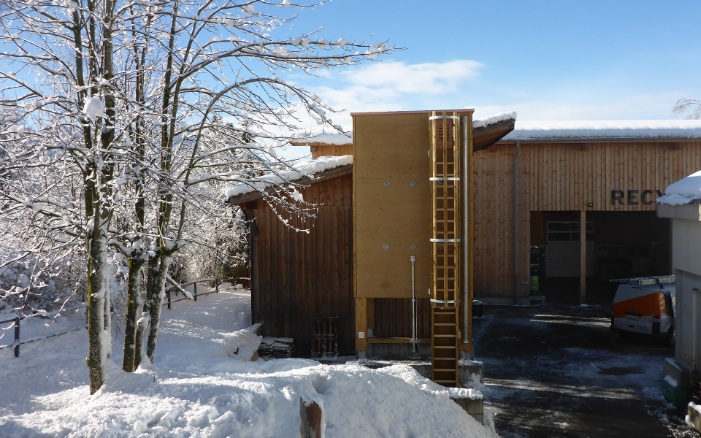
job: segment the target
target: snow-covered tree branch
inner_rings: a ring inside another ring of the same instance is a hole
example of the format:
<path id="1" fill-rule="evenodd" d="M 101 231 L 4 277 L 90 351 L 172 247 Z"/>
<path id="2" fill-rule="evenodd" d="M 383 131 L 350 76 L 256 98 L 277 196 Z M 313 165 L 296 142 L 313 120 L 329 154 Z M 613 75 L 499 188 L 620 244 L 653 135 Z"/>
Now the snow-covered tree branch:
<path id="1" fill-rule="evenodd" d="M 334 128 L 330 109 L 319 98 L 286 77 L 292 72 L 308 75 L 365 61 L 395 50 L 384 41 L 378 43 L 323 39 L 321 29 L 287 35 L 296 15 L 325 2 L 202 0 L 151 1 L 121 0 L 32 0 L 25 2 L 0 0 L 0 109 L 3 115 L 0 125 L 0 221 L 24 232 L 0 262 L 8 266 L 32 255 L 41 267 L 53 265 L 61 272 L 59 260 L 83 258 L 89 322 L 89 366 L 91 393 L 103 385 L 105 364 L 110 358 L 110 267 L 116 253 L 125 260 L 128 271 L 123 369 L 133 371 L 141 362 L 143 345 L 149 362 L 154 360 L 161 306 L 171 261 L 176 253 L 189 243 L 231 254 L 237 243 L 227 244 L 220 230 L 232 228 L 233 215 L 221 205 L 223 185 L 241 181 L 256 188 L 263 173 L 276 174 L 280 181 L 264 198 L 279 210 L 309 216 L 315 209 L 298 196 L 298 188 L 287 177 L 296 165 L 278 157 L 273 148 L 285 143 L 306 114 L 321 124 Z M 218 233 L 208 232 L 207 223 L 218 224 Z M 48 247 L 55 252 L 42 262 Z"/>

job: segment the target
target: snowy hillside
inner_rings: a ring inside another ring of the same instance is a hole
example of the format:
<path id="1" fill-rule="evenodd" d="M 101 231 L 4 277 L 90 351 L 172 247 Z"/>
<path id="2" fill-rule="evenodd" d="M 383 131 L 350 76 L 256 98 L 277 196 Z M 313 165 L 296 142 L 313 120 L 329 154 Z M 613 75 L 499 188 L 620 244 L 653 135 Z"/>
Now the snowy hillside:
<path id="1" fill-rule="evenodd" d="M 261 339 L 250 330 L 250 295 L 244 290 L 229 290 L 199 298 L 198 302 L 186 301 L 176 303 L 173 310 L 163 309 L 164 318 L 154 366 L 131 374 L 124 373 L 117 365 L 108 371 L 106 386 L 90 397 L 86 367 L 87 333 L 83 329 L 47 340 L 22 345 L 21 358 L 14 358 L 11 347 L 0 350 L 0 436 L 178 436 L 299 437 L 299 398 L 316 400 L 324 411 L 327 437 L 386 437 L 393 436 L 490 437 L 494 433 L 479 424 L 450 400 L 448 390 L 420 376 L 408 366 L 397 365 L 373 371 L 359 364 L 327 365 L 303 359 L 249 360 Z M 29 319 L 23 329 L 24 339 L 82 324 L 83 316 L 75 315 L 48 326 L 39 318 Z M 114 363 L 121 363 L 120 338 L 114 338 Z M 5 331 L 0 345 L 11 343 L 12 331 Z"/>

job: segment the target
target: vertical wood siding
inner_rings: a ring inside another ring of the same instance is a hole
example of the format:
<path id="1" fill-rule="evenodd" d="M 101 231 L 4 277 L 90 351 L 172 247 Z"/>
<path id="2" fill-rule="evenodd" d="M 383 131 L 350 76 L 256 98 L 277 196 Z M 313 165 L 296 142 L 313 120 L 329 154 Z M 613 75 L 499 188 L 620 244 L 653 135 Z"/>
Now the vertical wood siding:
<path id="1" fill-rule="evenodd" d="M 523 286 L 529 279 L 530 212 L 545 211 L 655 211 L 655 203 L 642 203 L 643 190 L 647 201 L 656 199 L 658 190 L 663 192 L 668 185 L 696 171 L 701 169 L 701 141 L 691 141 L 634 141 L 555 143 L 521 143 L 518 164 L 518 277 L 514 278 L 514 157 L 516 148 L 514 143 L 499 143 L 474 155 L 474 245 L 475 263 L 474 284 L 476 297 L 499 297 L 508 298 L 528 295 L 528 289 Z M 622 191 L 623 201 L 612 204 L 612 190 Z"/>
<path id="2" fill-rule="evenodd" d="M 294 337 L 298 356 L 310 356 L 312 342 L 312 331 L 311 318 L 316 317 L 339 316 L 339 348 L 343 354 L 355 352 L 354 335 L 354 304 L 352 277 L 352 226 L 351 221 L 352 175 L 345 175 L 312 185 L 302 191 L 305 201 L 320 204 L 317 217 L 313 220 L 290 217 L 290 224 L 298 228 L 309 229 L 309 233 L 296 232 L 283 224 L 264 201 L 258 199 L 254 214 L 258 233 L 254 240 L 254 263 L 252 301 L 253 322 L 263 322 L 263 331 L 266 336 Z"/>

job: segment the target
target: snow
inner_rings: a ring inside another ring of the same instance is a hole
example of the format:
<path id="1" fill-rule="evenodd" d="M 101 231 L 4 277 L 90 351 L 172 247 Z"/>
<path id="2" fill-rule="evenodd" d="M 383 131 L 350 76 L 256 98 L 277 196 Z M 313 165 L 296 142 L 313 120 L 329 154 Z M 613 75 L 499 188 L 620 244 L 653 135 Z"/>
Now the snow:
<path id="1" fill-rule="evenodd" d="M 669 138 L 685 139 L 690 138 L 701 138 L 701 120 L 579 120 L 577 121 L 517 121 L 514 130 L 504 137 L 503 141 L 528 140 L 592 139 L 627 139 L 650 138 L 658 139 Z"/>
<path id="2" fill-rule="evenodd" d="M 701 171 L 697 171 L 687 177 L 673 183 L 668 186 L 665 191 L 663 196 L 659 197 L 656 202 L 659 204 L 676 205 L 684 205 L 692 203 L 701 203 Z"/>
<path id="3" fill-rule="evenodd" d="M 348 135 L 339 133 L 322 133 L 313 136 L 296 139 L 292 143 L 297 146 L 309 146 L 312 144 L 320 144 L 330 146 L 338 146 L 352 144 L 352 132 Z M 506 112 L 492 115 L 482 118 L 473 120 L 473 128 L 479 128 L 511 119 L 516 119 L 517 115 L 516 112 Z M 341 44 L 340 39 L 338 44 Z"/>
<path id="4" fill-rule="evenodd" d="M 673 388 L 677 388 L 678 386 L 678 381 L 671 376 L 667 375 L 664 378 L 664 380 L 669 386 Z"/>
<path id="5" fill-rule="evenodd" d="M 298 180 L 305 176 L 309 177 L 313 179 L 316 175 L 335 168 L 347 165 L 352 164 L 352 156 L 348 155 L 344 156 L 326 156 L 315 159 L 302 162 L 296 166 L 296 170 L 288 170 L 276 173 L 270 173 L 246 182 L 239 183 L 232 186 L 225 190 L 225 195 L 227 199 L 231 197 L 259 191 L 260 192 L 274 186 Z"/>
<path id="6" fill-rule="evenodd" d="M 105 106 L 101 99 L 97 96 L 92 96 L 86 100 L 84 105 L 83 112 L 91 121 L 95 121 L 99 117 L 104 116 L 105 112 Z"/>
<path id="7" fill-rule="evenodd" d="M 293 141 L 294 144 L 301 146 L 303 145 L 308 146 L 315 143 L 327 145 L 331 146 L 333 145 L 338 146 L 352 144 L 352 138 L 347 135 L 339 133 L 321 133 L 313 136 L 297 139 Z"/>
<path id="8" fill-rule="evenodd" d="M 491 437 L 495 433 L 474 420 L 449 398 L 449 390 L 422 377 L 407 365 L 394 365 L 375 370 L 358 363 L 327 365 L 304 359 L 250 359 L 260 340 L 251 324 L 249 291 L 227 287 L 217 294 L 200 295 L 197 302 L 183 301 L 174 304 L 173 310 L 164 309 L 155 363 L 131 373 L 123 372 L 113 361 L 106 373 L 106 384 L 90 397 L 85 359 L 88 333 L 82 329 L 42 341 L 23 345 L 20 358 L 14 358 L 11 348 L 0 350 L 0 436 L 174 436 L 299 437 L 299 399 L 316 401 L 324 411 L 326 437 L 432 436 L 451 437 Z M 54 325 L 35 317 L 27 321 L 21 330 L 29 336 L 84 325 L 84 313 L 60 317 Z M 465 396 L 472 396 L 474 390 L 453 389 Z M 121 352 L 115 350 L 115 363 L 121 363 Z M 5 337 L 0 343 L 13 343 Z"/>
<path id="9" fill-rule="evenodd" d="M 517 118 L 517 112 L 504 112 L 506 113 L 501 113 L 490 116 L 483 118 L 473 120 L 473 129 L 479 128 L 505 121 Z"/>

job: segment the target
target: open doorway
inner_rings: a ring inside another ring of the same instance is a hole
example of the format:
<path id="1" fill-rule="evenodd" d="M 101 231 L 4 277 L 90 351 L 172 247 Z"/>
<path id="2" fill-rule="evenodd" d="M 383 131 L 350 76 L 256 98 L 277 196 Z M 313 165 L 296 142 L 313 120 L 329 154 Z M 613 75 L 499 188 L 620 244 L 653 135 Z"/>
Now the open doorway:
<path id="1" fill-rule="evenodd" d="M 671 260 L 669 248 L 670 234 L 669 220 L 657 217 L 655 212 L 600 212 L 587 212 L 586 239 L 587 303 L 603 304 L 611 302 L 616 285 L 610 282 L 611 279 L 648 275 L 667 275 L 671 273 Z M 574 304 L 579 302 L 580 248 L 580 211 L 560 211 L 556 212 L 531 212 L 531 258 L 534 262 L 534 254 L 540 258 L 531 266 L 532 276 L 537 274 L 539 291 L 547 302 Z"/>

